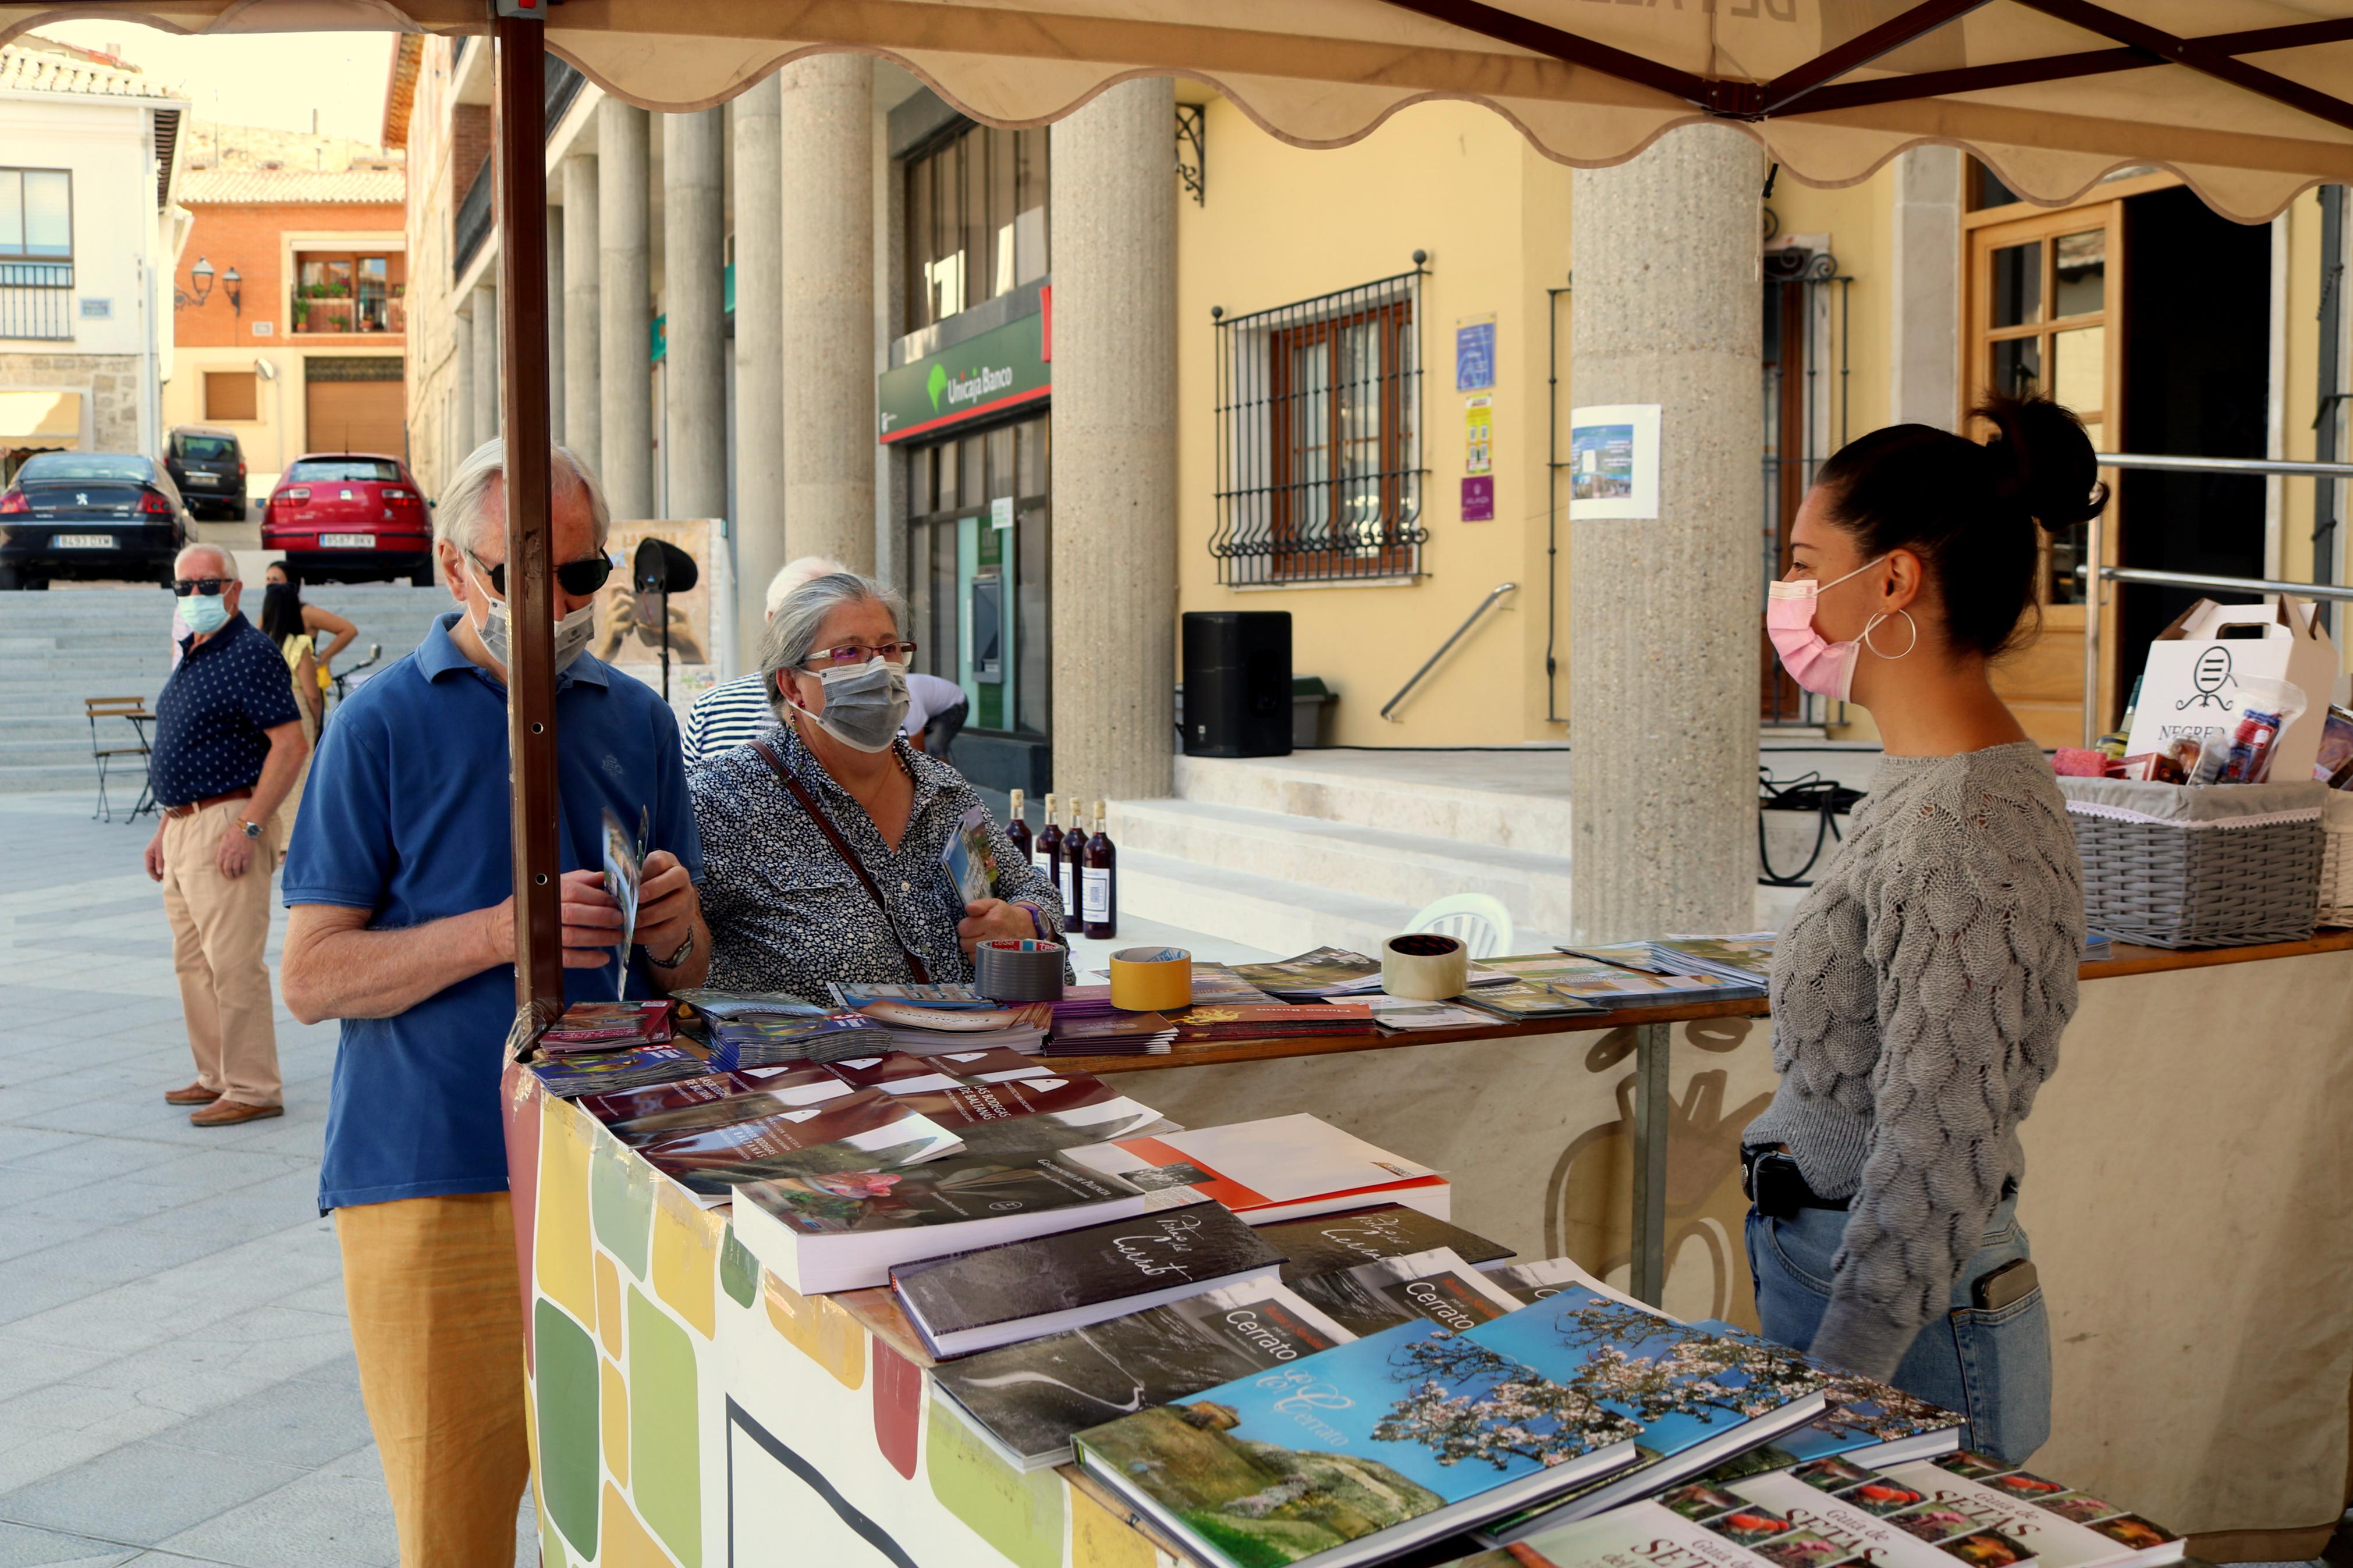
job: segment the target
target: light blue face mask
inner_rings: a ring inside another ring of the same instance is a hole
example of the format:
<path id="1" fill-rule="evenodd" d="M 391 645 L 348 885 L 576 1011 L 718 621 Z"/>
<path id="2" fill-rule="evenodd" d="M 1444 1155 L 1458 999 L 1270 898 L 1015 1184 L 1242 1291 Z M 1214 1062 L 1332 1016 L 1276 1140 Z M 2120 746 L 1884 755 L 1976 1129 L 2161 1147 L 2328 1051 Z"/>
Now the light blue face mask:
<path id="1" fill-rule="evenodd" d="M 225 626 L 229 616 L 226 593 L 215 595 L 194 594 L 177 601 L 176 616 L 191 632 L 200 636 L 211 635 Z"/>

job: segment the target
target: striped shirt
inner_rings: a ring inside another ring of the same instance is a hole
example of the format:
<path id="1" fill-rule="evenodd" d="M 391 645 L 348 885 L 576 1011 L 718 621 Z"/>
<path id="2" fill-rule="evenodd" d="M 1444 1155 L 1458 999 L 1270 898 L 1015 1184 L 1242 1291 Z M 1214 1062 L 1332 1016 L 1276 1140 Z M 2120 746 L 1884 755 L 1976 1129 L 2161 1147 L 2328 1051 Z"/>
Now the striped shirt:
<path id="1" fill-rule="evenodd" d="M 765 695 L 762 675 L 755 672 L 718 684 L 696 698 L 681 733 L 684 760 L 689 765 L 710 760 L 744 744 L 776 723 L 776 717 Z"/>

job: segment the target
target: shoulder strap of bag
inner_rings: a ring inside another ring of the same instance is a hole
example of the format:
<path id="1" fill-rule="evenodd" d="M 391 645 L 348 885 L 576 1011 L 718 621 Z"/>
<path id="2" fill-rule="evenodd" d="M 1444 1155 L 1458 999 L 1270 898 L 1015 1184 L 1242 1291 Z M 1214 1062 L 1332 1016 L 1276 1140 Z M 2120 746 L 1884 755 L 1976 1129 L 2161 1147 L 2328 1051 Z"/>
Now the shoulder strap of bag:
<path id="1" fill-rule="evenodd" d="M 915 984 L 931 984 L 931 976 L 923 961 L 899 938 L 887 904 L 877 883 L 807 786 L 791 773 L 780 755 L 766 741 L 754 739 L 750 744 L 825 837 L 869 895 L 882 917 L 885 928 L 899 947 Z"/>

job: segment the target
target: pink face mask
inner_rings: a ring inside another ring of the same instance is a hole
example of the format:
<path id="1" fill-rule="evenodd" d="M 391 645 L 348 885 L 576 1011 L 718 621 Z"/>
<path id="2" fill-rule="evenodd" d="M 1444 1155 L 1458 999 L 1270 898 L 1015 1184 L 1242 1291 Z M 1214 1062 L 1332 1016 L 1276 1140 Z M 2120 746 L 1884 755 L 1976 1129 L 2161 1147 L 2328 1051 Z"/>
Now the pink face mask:
<path id="1" fill-rule="evenodd" d="M 1886 558 L 1883 557 L 1827 584 L 1808 580 L 1769 583 L 1766 623 L 1767 635 L 1784 668 L 1802 689 L 1842 701 L 1850 700 L 1852 679 L 1861 651 L 1873 628 L 1889 617 L 1883 614 L 1872 616 L 1859 639 L 1831 644 L 1814 626 L 1816 602 L 1820 593 L 1873 569 Z"/>

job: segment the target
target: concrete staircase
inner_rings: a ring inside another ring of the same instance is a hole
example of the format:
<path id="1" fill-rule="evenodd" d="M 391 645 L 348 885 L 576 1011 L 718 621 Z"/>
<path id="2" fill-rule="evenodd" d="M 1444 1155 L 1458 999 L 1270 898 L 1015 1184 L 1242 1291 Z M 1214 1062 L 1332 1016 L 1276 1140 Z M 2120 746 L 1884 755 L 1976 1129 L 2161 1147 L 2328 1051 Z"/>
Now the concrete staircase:
<path id="1" fill-rule="evenodd" d="M 1119 847 L 1122 911 L 1283 953 L 1327 943 L 1371 952 L 1426 903 L 1449 893 L 1477 890 L 1498 897 L 1514 918 L 1516 950 L 1540 950 L 1568 931 L 1569 843 L 1565 754 L 1514 754 L 1497 779 L 1492 753 L 1432 754 L 1406 763 L 1358 753 L 1313 752 L 1253 760 L 1177 758 L 1177 798 L 1113 804 L 1112 834 Z M 1482 784 L 1460 782 L 1476 772 L 1491 774 Z"/>
<path id="2" fill-rule="evenodd" d="M 84 698 L 140 695 L 153 703 L 170 670 L 171 597 L 155 588 L 125 585 L 0 594 L 0 792 L 89 788 L 95 798 L 96 774 Z M 308 589 L 306 599 L 351 618 L 359 635 L 337 662 L 348 670 L 374 642 L 385 647 L 378 669 L 415 647 L 436 616 L 453 605 L 446 590 L 403 586 L 326 584 Z M 134 765 L 117 769 L 110 795 L 123 810 L 138 796 L 141 773 Z M 129 725 L 118 721 L 100 726 L 103 743 L 122 744 L 132 739 Z M 249 615 L 259 611 L 259 584 L 248 584 L 246 607 Z"/>

